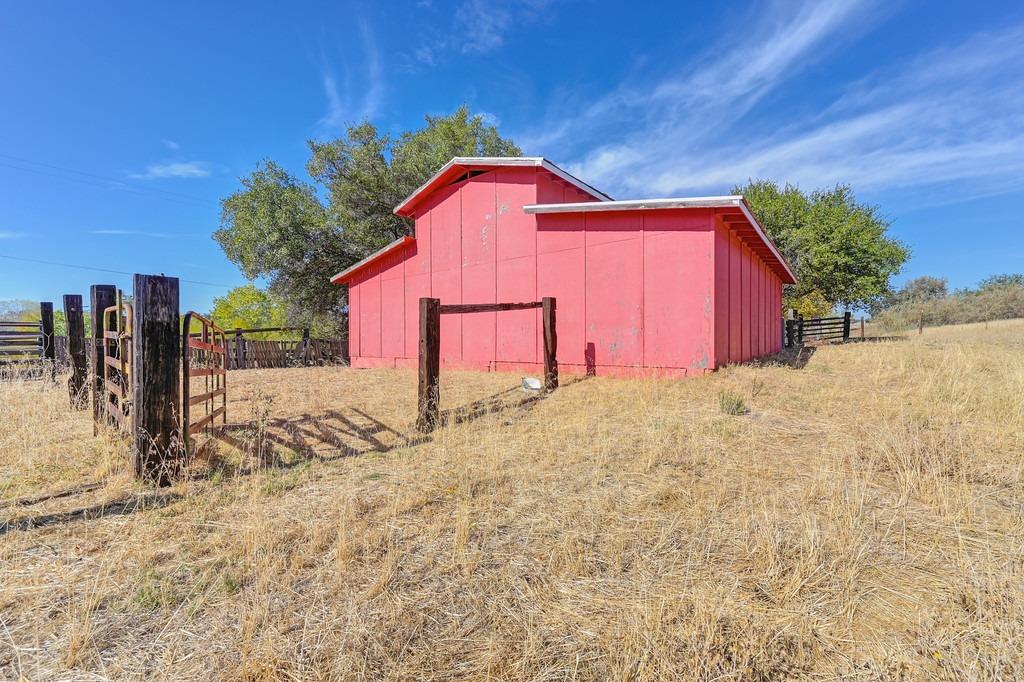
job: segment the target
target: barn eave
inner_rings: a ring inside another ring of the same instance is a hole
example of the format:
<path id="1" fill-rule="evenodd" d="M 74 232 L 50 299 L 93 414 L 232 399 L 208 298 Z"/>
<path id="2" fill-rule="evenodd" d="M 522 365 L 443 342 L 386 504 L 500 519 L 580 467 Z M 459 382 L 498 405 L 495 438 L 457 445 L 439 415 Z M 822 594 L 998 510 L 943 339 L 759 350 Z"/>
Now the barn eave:
<path id="1" fill-rule="evenodd" d="M 349 280 L 358 272 L 362 270 L 386 256 L 395 252 L 415 242 L 415 238 L 407 235 L 397 239 L 376 252 L 366 257 L 344 270 L 332 276 L 329 281 L 333 284 L 341 284 L 345 283 Z"/>
<path id="2" fill-rule="evenodd" d="M 740 195 L 726 195 L 722 196 L 623 200 L 525 205 L 522 210 L 528 214 L 563 214 L 620 211 L 636 211 L 711 208 L 720 213 L 742 216 L 742 221 L 750 230 L 758 243 L 767 250 L 766 254 L 777 263 L 784 283 L 791 284 L 797 283 L 795 273 L 769 237 L 751 211 L 744 197 Z"/>

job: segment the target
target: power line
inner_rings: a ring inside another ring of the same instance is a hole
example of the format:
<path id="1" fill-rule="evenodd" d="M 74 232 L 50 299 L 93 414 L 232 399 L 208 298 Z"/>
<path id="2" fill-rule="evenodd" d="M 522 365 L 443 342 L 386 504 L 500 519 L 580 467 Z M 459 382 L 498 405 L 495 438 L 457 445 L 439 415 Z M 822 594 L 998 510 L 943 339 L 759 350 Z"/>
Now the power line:
<path id="1" fill-rule="evenodd" d="M 136 194 L 152 194 L 169 201 L 182 204 L 187 203 L 181 199 L 208 206 L 214 205 L 210 200 L 176 192 L 149 187 L 143 187 L 126 183 L 124 180 L 43 162 L 37 161 L 7 154 L 0 153 L 0 158 L 19 163 L 38 166 L 83 177 L 79 178 L 67 177 L 58 173 L 51 173 L 36 168 L 19 166 L 8 163 L 0 163 L 0 166 L 86 184 L 111 189 L 116 189 Z M 110 183 L 114 183 L 115 187 L 111 187 Z M 84 178 L 91 178 L 92 182 Z"/>
<path id="2" fill-rule="evenodd" d="M 104 268 L 77 265 L 30 258 L 12 256 L 0 254 L 0 258 L 18 261 L 55 266 L 84 270 L 125 275 L 131 276 L 135 273 Z M 224 289 L 231 289 L 233 285 L 229 285 L 178 278 L 181 282 Z"/>

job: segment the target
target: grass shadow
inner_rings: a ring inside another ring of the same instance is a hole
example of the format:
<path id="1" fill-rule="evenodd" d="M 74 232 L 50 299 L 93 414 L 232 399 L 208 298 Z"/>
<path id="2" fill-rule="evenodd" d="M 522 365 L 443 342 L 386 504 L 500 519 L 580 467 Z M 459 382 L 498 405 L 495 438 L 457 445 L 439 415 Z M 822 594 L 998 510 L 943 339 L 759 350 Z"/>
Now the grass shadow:
<path id="1" fill-rule="evenodd" d="M 161 508 L 183 499 L 183 494 L 168 492 L 154 491 L 129 496 L 119 499 L 69 511 L 44 514 L 7 520 L 0 527 L 0 537 L 12 531 L 24 531 L 64 524 L 82 520 L 91 520 L 114 516 L 123 516 L 148 509 Z"/>

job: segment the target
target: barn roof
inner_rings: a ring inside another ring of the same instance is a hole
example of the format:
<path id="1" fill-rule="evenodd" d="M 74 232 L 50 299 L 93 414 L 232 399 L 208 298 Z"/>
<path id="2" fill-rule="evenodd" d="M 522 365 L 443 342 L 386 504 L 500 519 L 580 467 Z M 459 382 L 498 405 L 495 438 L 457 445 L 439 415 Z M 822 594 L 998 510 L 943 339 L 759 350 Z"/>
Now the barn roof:
<path id="1" fill-rule="evenodd" d="M 784 283 L 796 283 L 796 277 L 792 269 L 766 233 L 750 209 L 744 197 L 739 195 L 723 196 L 649 199 L 526 205 L 522 209 L 529 214 L 558 214 L 621 211 L 640 211 L 701 208 L 713 208 L 731 228 L 736 230 L 740 238 L 771 265 L 775 265 Z"/>
<path id="2" fill-rule="evenodd" d="M 539 167 L 544 169 L 600 201 L 606 201 L 612 199 L 608 195 L 568 173 L 543 157 L 454 157 L 394 209 L 395 214 L 406 217 L 412 217 L 413 210 L 420 201 L 435 190 L 472 171 L 490 170 L 501 167 Z"/>

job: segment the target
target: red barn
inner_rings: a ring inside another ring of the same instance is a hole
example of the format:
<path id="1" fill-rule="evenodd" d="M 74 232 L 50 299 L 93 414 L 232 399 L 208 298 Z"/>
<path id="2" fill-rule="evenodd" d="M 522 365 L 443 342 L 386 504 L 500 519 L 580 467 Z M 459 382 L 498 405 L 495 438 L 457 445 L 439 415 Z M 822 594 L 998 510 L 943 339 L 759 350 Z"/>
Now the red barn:
<path id="1" fill-rule="evenodd" d="M 779 351 L 782 344 L 782 284 L 795 282 L 794 274 L 740 196 L 616 201 L 542 158 L 454 158 L 394 210 L 415 221 L 414 236 L 402 238 L 333 277 L 331 282 L 349 285 L 349 345 L 353 367 L 416 367 L 418 355 L 418 300 L 434 296 L 443 304 L 535 301 L 548 295 L 557 299 L 558 362 L 562 371 L 620 375 L 647 374 L 685 376 Z M 441 363 L 448 367 L 540 373 L 543 346 L 540 310 L 444 315 L 441 324 Z"/>

